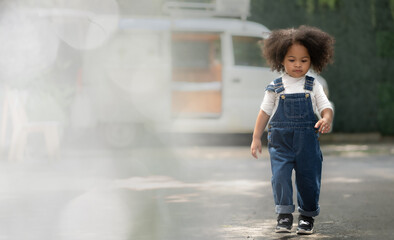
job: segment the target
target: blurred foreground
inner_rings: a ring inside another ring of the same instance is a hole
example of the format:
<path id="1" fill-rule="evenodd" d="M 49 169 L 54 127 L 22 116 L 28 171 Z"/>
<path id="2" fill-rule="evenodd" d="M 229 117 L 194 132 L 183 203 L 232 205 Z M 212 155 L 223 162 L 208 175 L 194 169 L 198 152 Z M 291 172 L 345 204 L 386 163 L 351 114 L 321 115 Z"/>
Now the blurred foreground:
<path id="1" fill-rule="evenodd" d="M 93 1 L 36 1 L 22 0 L 0 2 L 0 105 L 1 111 L 0 148 L 0 239 L 15 240 L 114 240 L 243 239 L 247 238 L 264 239 L 279 238 L 272 232 L 275 220 L 270 182 L 270 168 L 266 148 L 263 152 L 263 159 L 255 160 L 249 154 L 250 135 L 210 135 L 197 132 L 250 132 L 263 94 L 262 75 L 270 82 L 274 76 L 262 63 L 257 43 L 267 29 L 263 26 L 232 19 L 223 21 L 185 21 L 145 19 L 127 19 L 122 22 L 117 2 L 113 0 Z M 378 144 L 347 144 L 329 145 L 322 147 L 326 154 L 321 205 L 322 213 L 316 223 L 317 234 L 309 238 L 388 239 L 394 234 L 390 224 L 393 214 L 394 155 L 392 142 Z M 162 123 L 166 120 L 178 124 L 178 129 L 198 133 L 189 135 L 177 134 L 167 135 L 158 129 L 172 130 Z M 210 131 L 197 130 L 195 122 L 199 122 Z M 294 234 L 282 236 L 291 239 Z"/>
<path id="2" fill-rule="evenodd" d="M 280 235 L 274 233 L 275 218 L 270 181 L 270 167 L 267 149 L 263 149 L 262 159 L 254 160 L 250 155 L 248 146 L 212 147 L 195 144 L 173 145 L 170 140 L 152 136 L 140 139 L 140 146 L 132 149 L 114 149 L 104 148 L 101 141 L 81 136 L 85 141 L 78 144 L 67 142 L 56 160 L 50 159 L 44 150 L 33 146 L 26 149 L 27 154 L 23 161 L 13 162 L 4 160 L 0 162 L 1 179 L 0 198 L 0 239 L 15 240 L 23 239 L 36 240 L 94 240 L 125 240 L 236 239 L 261 239 L 294 238 L 296 233 Z M 316 234 L 307 238 L 315 239 L 389 239 L 394 233 L 391 225 L 394 206 L 392 200 L 394 196 L 394 145 L 390 143 L 378 144 L 359 144 L 323 145 L 323 151 L 325 156 L 321 200 L 321 214 L 316 221 Z M 44 139 L 35 141 L 39 146 Z"/>

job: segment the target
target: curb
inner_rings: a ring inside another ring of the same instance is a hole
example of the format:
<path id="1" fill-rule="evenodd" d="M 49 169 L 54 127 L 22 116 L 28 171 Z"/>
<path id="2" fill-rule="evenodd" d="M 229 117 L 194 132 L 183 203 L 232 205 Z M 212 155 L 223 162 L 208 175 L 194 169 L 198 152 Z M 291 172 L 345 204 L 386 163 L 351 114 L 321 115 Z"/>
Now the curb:
<path id="1" fill-rule="evenodd" d="M 383 136 L 379 133 L 331 133 L 324 135 L 320 135 L 320 139 L 321 143 L 359 143 L 357 144 L 366 143 L 380 143 L 384 142 L 389 143 L 394 143 L 394 137 L 392 136 Z"/>

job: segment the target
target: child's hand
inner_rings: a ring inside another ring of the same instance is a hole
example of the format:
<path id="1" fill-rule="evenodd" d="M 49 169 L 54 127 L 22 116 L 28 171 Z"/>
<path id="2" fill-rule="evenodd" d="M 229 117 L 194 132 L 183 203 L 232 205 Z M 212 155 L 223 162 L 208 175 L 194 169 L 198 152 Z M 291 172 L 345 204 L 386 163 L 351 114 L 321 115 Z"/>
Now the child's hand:
<path id="1" fill-rule="evenodd" d="M 320 119 L 315 125 L 315 129 L 316 128 L 320 129 L 318 131 L 323 134 L 326 133 L 328 133 L 331 129 L 331 122 L 328 120 L 324 118 Z"/>
<path id="2" fill-rule="evenodd" d="M 257 159 L 258 158 L 257 154 L 257 150 L 261 155 L 262 149 L 262 143 L 260 139 L 253 139 L 251 146 L 251 153 L 253 157 Z"/>

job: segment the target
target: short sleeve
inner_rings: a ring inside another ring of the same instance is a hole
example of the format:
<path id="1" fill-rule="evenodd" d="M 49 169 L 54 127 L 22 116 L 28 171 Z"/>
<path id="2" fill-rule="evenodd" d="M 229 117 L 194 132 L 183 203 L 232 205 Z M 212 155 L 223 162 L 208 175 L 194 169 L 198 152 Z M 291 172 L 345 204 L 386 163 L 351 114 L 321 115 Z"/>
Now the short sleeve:
<path id="1" fill-rule="evenodd" d="M 333 108 L 325 93 L 323 89 L 323 86 L 317 81 L 315 81 L 314 91 L 313 89 L 316 101 L 316 105 L 319 115 L 324 109 L 328 108 L 332 110 L 333 110 Z"/>
<path id="2" fill-rule="evenodd" d="M 267 115 L 271 116 L 273 112 L 275 104 L 276 93 L 273 91 L 271 91 L 267 90 L 264 97 L 260 107 Z"/>

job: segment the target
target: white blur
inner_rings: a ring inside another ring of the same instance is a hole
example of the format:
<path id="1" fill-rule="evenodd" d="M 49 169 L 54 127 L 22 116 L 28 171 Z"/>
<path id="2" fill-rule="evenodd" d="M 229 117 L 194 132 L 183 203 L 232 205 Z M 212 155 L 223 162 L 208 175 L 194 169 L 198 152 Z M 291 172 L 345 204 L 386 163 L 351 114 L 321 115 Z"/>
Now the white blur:
<path id="1" fill-rule="evenodd" d="M 239 133 L 249 132 L 254 123 L 255 109 L 248 106 L 251 101 L 257 105 L 261 97 L 260 86 L 272 79 L 272 74 L 262 67 L 258 45 L 261 32 L 268 31 L 264 26 L 245 22 L 247 9 L 238 7 L 239 4 L 249 4 L 249 0 L 235 1 L 200 1 L 201 5 L 182 2 L 183 6 L 211 10 L 221 18 L 227 11 L 233 19 L 212 21 L 204 12 L 201 18 L 183 22 L 187 14 L 179 14 L 175 1 L 108 0 L 7 0 L 0 2 L 0 239 L 15 240 L 84 240 L 173 239 L 180 236 L 176 224 L 183 221 L 175 207 L 184 208 L 183 202 L 192 202 L 201 193 L 240 194 L 245 196 L 260 197 L 254 190 L 268 185 L 241 179 L 227 182 L 214 179 L 196 184 L 188 183 L 188 171 L 183 154 L 177 154 L 175 146 L 188 141 L 189 137 L 168 133 L 225 133 L 233 130 Z M 176 12 L 170 17 L 163 7 L 167 1 L 166 10 Z M 223 30 L 229 26 L 235 36 Z M 187 194 L 176 192 L 186 188 Z M 142 9 L 140 16 L 134 7 Z M 240 16 L 233 15 L 241 8 Z M 200 239 L 198 234 L 190 239 Z M 149 15 L 159 14 L 158 19 Z M 245 84 L 245 78 L 253 87 Z M 238 70 L 231 67 L 239 64 Z"/>
<path id="2" fill-rule="evenodd" d="M 123 45 L 108 42 L 118 34 L 119 8 L 116 0 L 23 1 L 3 1 L 0 5 L 0 73 L 1 150 L 0 173 L 0 239 L 15 240 L 25 239 L 54 240 L 91 240 L 109 239 L 118 240 L 137 239 L 155 239 L 164 228 L 149 226 L 156 222 L 162 222 L 160 203 L 155 202 L 156 191 L 136 195 L 111 183 L 123 178 L 152 175 L 168 171 L 155 163 L 157 157 L 145 154 L 143 132 L 145 119 L 150 119 L 154 110 L 144 111 L 158 99 L 150 98 L 149 93 L 166 87 L 154 85 L 154 78 L 163 73 L 156 71 L 149 74 L 141 70 L 158 63 L 157 59 L 145 60 L 145 48 L 153 44 L 137 38 L 132 44 L 136 49 L 133 56 L 118 57 Z M 117 76 L 129 58 L 133 60 L 128 63 L 136 69 L 129 77 L 133 80 L 128 83 Z M 166 149 L 158 139 L 154 146 Z M 142 153 L 137 156 L 132 152 L 138 148 Z M 135 79 L 145 78 L 143 85 Z M 132 115 L 126 113 L 135 106 Z M 156 132 L 151 132 L 153 140 Z"/>

